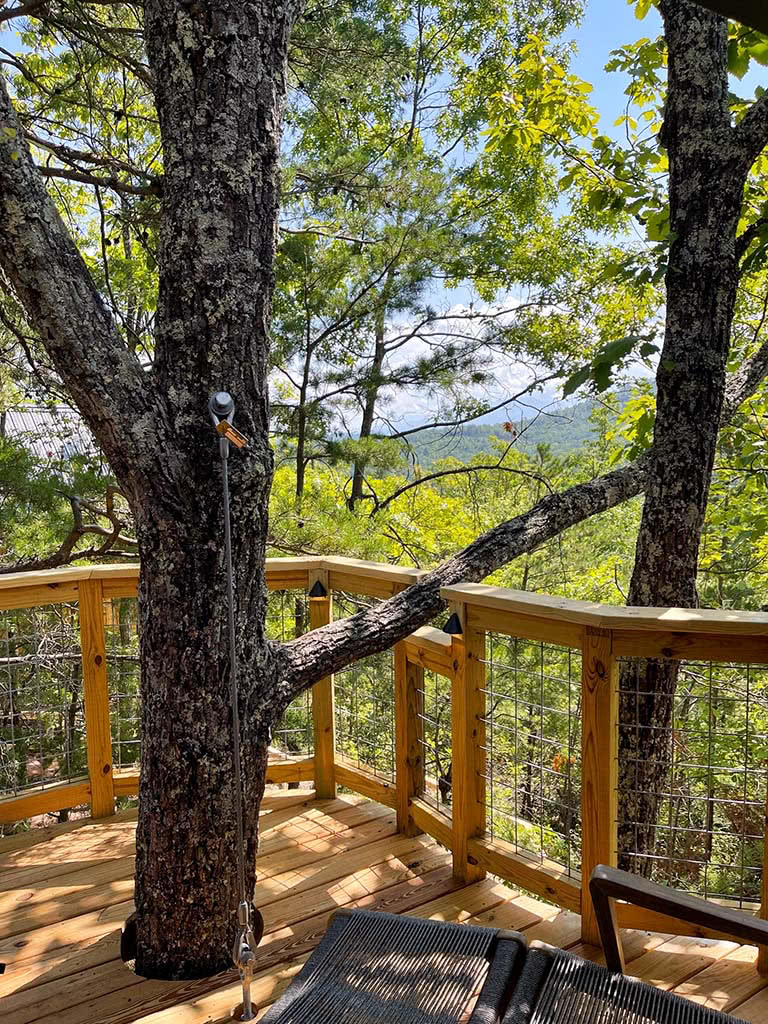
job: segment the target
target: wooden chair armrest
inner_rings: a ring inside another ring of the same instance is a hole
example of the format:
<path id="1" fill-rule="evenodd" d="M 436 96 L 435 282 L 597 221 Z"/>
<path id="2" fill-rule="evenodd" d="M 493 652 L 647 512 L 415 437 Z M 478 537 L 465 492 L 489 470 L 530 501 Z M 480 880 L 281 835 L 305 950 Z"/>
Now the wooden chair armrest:
<path id="1" fill-rule="evenodd" d="M 621 870 L 599 864 L 594 870 L 589 882 L 589 886 L 607 965 L 611 971 L 623 973 L 625 967 L 615 911 L 615 899 L 662 913 L 704 928 L 722 933 L 752 944 L 768 947 L 768 921 L 753 917 L 745 912 L 714 904 L 699 897 L 650 882 L 643 878 Z"/>

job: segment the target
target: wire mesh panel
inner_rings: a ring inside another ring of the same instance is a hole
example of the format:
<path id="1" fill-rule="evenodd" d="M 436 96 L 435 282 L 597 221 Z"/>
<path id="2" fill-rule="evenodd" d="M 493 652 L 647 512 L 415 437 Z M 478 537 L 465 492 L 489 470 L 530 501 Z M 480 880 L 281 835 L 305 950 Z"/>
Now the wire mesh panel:
<path id="1" fill-rule="evenodd" d="M 660 699 L 650 692 L 646 663 L 626 661 L 620 664 L 619 832 L 623 866 L 662 883 L 741 906 L 759 903 L 760 894 L 768 764 L 768 667 L 743 664 L 658 661 L 649 663 L 657 686 L 661 675 L 670 697 Z"/>
<path id="2" fill-rule="evenodd" d="M 395 781 L 395 714 L 394 691 L 394 655 L 392 649 L 356 662 L 335 675 L 335 722 L 337 751 L 364 769 L 389 781 Z M 376 599 L 334 592 L 334 619 L 348 617 L 377 603 Z"/>
<path id="3" fill-rule="evenodd" d="M 510 842 L 518 851 L 559 863 L 570 873 L 579 869 L 581 852 L 580 811 L 581 738 L 580 734 L 581 652 L 546 643 L 532 642 L 489 632 L 486 643 L 486 826 L 489 836 Z"/>
<path id="4" fill-rule="evenodd" d="M 436 810 L 447 815 L 451 815 L 452 795 L 452 727 L 451 680 L 429 670 L 424 670 L 424 686 L 420 691 L 421 744 L 424 769 L 424 788 L 420 796 Z"/>
<path id="5" fill-rule="evenodd" d="M 84 725 L 82 671 L 77 605 L 58 604 L 33 608 L 0 612 L 0 796 L 11 796 L 55 782 L 70 780 L 87 775 L 87 750 Z"/>
<path id="6" fill-rule="evenodd" d="M 305 690 L 289 705 L 283 717 L 274 730 L 270 752 L 271 757 L 312 756 L 314 748 L 311 690 Z M 269 595 L 267 617 L 267 631 L 270 638 L 284 642 L 301 635 L 309 629 L 309 611 L 307 593 L 303 590 L 272 591 Z"/>
<path id="7" fill-rule="evenodd" d="M 136 598 L 117 598 L 104 601 L 104 619 L 113 765 L 116 770 L 138 766 L 140 759 L 141 740 L 140 733 L 140 675 L 138 645 L 138 603 Z"/>

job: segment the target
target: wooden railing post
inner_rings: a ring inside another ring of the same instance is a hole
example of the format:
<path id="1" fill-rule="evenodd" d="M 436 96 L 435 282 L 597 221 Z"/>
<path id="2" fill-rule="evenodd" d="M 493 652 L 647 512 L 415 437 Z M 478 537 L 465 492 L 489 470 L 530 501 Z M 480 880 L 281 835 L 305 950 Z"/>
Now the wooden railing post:
<path id="1" fill-rule="evenodd" d="M 462 605 L 454 609 L 459 617 L 463 632 L 452 636 L 453 673 L 452 686 L 452 788 L 453 872 L 455 877 L 467 882 L 473 882 L 485 877 L 485 869 L 469 859 L 468 840 L 482 835 L 485 830 L 485 648 L 486 636 L 484 631 L 473 628 L 468 624 L 467 605 Z"/>
<path id="2" fill-rule="evenodd" d="M 581 788 L 582 852 L 581 928 L 583 942 L 600 945 L 600 938 L 588 885 L 592 871 L 598 863 L 616 867 L 617 847 L 618 672 L 616 660 L 612 650 L 612 633 L 608 630 L 586 625 L 582 649 L 582 784 Z"/>
<path id="3" fill-rule="evenodd" d="M 334 680 L 332 675 L 318 681 L 312 688 L 312 706 L 314 741 L 314 760 L 315 788 L 318 798 L 333 799 L 336 795 L 335 766 Z M 332 597 L 329 587 L 329 574 L 327 570 L 314 570 L 309 572 L 309 604 L 310 628 L 315 629 L 330 623 L 332 618 Z"/>
<path id="4" fill-rule="evenodd" d="M 768 793 L 766 800 L 764 823 L 764 841 L 761 882 L 761 898 L 760 917 L 768 920 Z M 760 946 L 758 950 L 757 971 L 764 976 L 768 976 L 768 947 Z"/>
<path id="5" fill-rule="evenodd" d="M 114 790 L 111 735 L 107 680 L 106 647 L 103 608 L 103 582 L 99 579 L 81 581 L 79 588 L 79 604 L 84 703 L 89 775 L 91 792 L 91 812 L 93 817 L 103 817 L 114 813 Z"/>
<path id="6" fill-rule="evenodd" d="M 419 835 L 421 831 L 410 819 L 411 800 L 423 792 L 425 776 L 423 739 L 424 735 L 423 713 L 424 669 L 408 660 L 405 640 L 394 647 L 395 744 L 398 830 L 409 836 Z"/>

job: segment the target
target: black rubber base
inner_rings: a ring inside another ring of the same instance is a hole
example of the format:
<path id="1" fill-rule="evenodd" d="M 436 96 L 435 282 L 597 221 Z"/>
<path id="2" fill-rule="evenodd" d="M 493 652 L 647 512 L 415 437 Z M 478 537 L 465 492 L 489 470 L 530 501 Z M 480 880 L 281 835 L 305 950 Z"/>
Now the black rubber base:
<path id="1" fill-rule="evenodd" d="M 121 930 L 120 949 L 120 954 L 122 962 L 128 962 L 136 959 L 137 943 L 136 915 L 134 912 L 124 923 Z"/>

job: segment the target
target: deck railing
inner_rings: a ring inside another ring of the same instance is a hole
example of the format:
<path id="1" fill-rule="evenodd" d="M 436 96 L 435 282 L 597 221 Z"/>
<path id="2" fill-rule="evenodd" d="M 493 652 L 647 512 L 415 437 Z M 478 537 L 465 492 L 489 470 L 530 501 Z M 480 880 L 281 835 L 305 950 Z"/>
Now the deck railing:
<path id="1" fill-rule="evenodd" d="M 704 895 L 735 899 L 746 909 L 768 916 L 765 822 L 768 729 L 768 615 L 748 612 L 613 607 L 468 584 L 443 589 L 453 620 L 452 632 L 425 626 L 397 645 L 389 657 L 338 681 L 338 702 L 333 677 L 318 681 L 308 702 L 296 704 L 269 763 L 268 782 L 312 781 L 319 797 L 332 798 L 341 785 L 394 808 L 401 832 L 430 834 L 452 851 L 455 876 L 469 883 L 489 872 L 581 915 L 584 940 L 598 941 L 589 891 L 582 883 L 597 863 L 617 863 L 618 800 L 619 664 L 623 657 L 674 659 L 686 665 L 681 701 L 669 736 L 668 821 L 654 826 L 660 835 L 655 856 L 670 881 L 703 876 Z M 116 798 L 135 795 L 138 789 L 135 615 L 124 606 L 137 596 L 138 566 L 74 568 L 0 578 L 0 769 L 6 767 L 5 797 L 0 800 L 0 825 L 85 804 L 96 818 L 114 813 Z M 392 596 L 422 576 L 420 571 L 341 558 L 290 558 L 267 562 L 267 586 L 283 603 L 273 611 L 279 635 L 327 624 L 334 613 Z M 620 905 L 617 909 L 622 926 L 685 934 L 686 926 L 650 912 Z M 74 741 L 63 726 L 60 735 L 30 702 L 29 693 L 52 702 L 61 720 L 72 722 L 82 692 L 82 736 Z M 58 609 L 56 643 L 47 642 L 28 616 L 39 609 Z M 40 732 L 40 754 L 20 770 L 18 732 L 33 736 Z M 734 730 L 734 709 L 743 710 L 744 730 Z M 708 881 L 709 865 L 718 865 L 720 882 Z M 42 682 L 41 665 L 51 669 Z"/>

